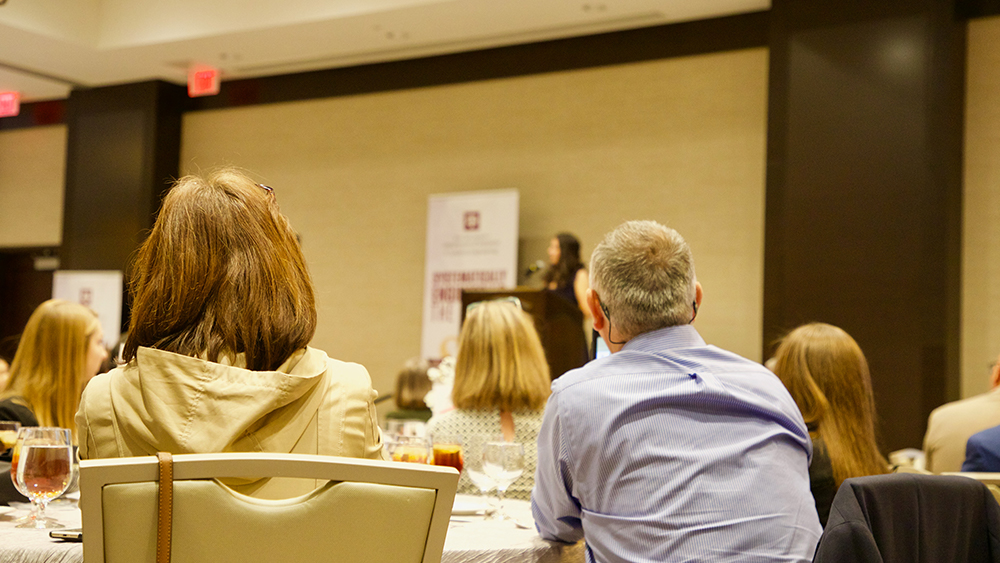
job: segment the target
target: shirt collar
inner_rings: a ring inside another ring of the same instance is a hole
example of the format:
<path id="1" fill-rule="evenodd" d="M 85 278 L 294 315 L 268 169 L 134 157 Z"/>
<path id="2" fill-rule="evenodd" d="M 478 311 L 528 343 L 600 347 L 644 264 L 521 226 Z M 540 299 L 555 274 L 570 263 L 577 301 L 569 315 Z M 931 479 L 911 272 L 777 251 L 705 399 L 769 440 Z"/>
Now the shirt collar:
<path id="1" fill-rule="evenodd" d="M 691 324 L 668 327 L 640 334 L 624 344 L 622 350 L 645 352 L 656 352 L 666 349 L 705 346 L 706 344 L 695 328 Z"/>

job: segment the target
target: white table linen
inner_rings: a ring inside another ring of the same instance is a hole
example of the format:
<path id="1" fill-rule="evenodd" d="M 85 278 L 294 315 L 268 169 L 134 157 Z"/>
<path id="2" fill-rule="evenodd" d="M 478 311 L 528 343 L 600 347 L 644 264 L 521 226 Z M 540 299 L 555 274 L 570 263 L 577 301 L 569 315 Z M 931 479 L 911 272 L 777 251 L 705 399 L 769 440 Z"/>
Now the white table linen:
<path id="1" fill-rule="evenodd" d="M 17 509 L 10 511 L 5 507 L 0 507 L 0 511 L 7 511 L 0 514 L 0 563 L 83 563 L 82 543 L 63 542 L 49 537 L 49 530 L 23 529 L 16 528 L 12 521 L 29 513 L 27 509 Z M 81 515 L 75 503 L 57 500 L 47 508 L 46 515 L 66 525 L 67 528 L 79 528 L 81 524 Z"/>
<path id="2" fill-rule="evenodd" d="M 520 528 L 512 521 L 490 521 L 479 515 L 455 515 L 450 523 L 442 559 L 442 563 L 557 563 L 563 560 L 572 547 L 542 540 L 535 531 L 530 512 L 530 502 L 509 499 L 505 504 L 507 512 L 528 529 Z M 21 529 L 15 527 L 13 520 L 28 513 L 21 505 L 17 509 L 0 514 L 0 563 L 83 563 L 82 543 L 66 542 L 50 538 L 47 530 Z M 73 503 L 57 502 L 47 510 L 47 515 L 65 524 L 67 528 L 80 528 L 82 516 Z M 459 496 L 459 500 L 466 503 L 476 501 L 477 497 Z"/>

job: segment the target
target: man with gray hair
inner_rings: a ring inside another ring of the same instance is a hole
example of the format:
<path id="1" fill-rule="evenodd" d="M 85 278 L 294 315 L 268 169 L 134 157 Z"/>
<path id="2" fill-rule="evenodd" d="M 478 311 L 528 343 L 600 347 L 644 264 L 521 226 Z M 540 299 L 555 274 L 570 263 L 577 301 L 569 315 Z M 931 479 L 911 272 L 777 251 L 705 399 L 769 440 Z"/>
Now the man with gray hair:
<path id="1" fill-rule="evenodd" d="M 675 231 L 652 221 L 631 221 L 610 232 L 592 254 L 588 302 L 595 328 L 613 353 L 555 379 L 538 439 L 538 464 L 531 504 L 536 525 L 543 539 L 573 542 L 585 537 L 589 562 L 688 561 L 810 562 L 821 531 L 807 476 L 812 444 L 798 408 L 778 378 L 757 363 L 705 343 L 692 325 L 702 301 L 702 286 L 696 281 L 692 254 L 685 240 Z"/>

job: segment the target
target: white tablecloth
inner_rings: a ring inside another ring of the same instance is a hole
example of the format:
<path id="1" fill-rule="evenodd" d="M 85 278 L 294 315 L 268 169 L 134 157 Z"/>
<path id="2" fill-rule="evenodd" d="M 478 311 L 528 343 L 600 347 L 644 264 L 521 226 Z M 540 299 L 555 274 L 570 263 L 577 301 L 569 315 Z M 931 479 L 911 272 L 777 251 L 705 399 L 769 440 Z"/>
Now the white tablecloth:
<path id="1" fill-rule="evenodd" d="M 450 524 L 442 559 L 443 563 L 495 563 L 520 562 L 557 563 L 562 560 L 563 553 L 567 546 L 542 540 L 535 531 L 529 501 L 507 500 L 504 504 L 506 512 L 525 528 L 520 527 L 510 520 L 501 521 L 485 520 L 483 516 L 472 516 L 454 515 Z M 458 495 L 457 501 L 469 503 L 477 501 L 478 497 Z"/>
<path id="2" fill-rule="evenodd" d="M 82 543 L 63 542 L 49 537 L 49 530 L 18 529 L 12 521 L 27 514 L 27 510 L 16 509 L 11 511 L 6 507 L 0 507 L 0 511 L 4 511 L 0 516 L 0 563 L 82 563 L 83 559 Z M 81 524 L 81 515 L 75 504 L 58 500 L 46 509 L 46 515 L 57 520 L 70 528 L 79 528 Z"/>
<path id="3" fill-rule="evenodd" d="M 579 558 L 572 547 L 542 540 L 534 529 L 530 511 L 530 504 L 526 501 L 509 500 L 504 502 L 508 513 L 529 529 L 519 528 L 514 522 L 486 520 L 480 515 L 455 515 L 450 524 L 442 559 L 443 563 L 490 563 L 521 562 L 556 563 Z M 82 544 L 65 542 L 50 538 L 47 530 L 17 529 L 11 521 L 27 513 L 19 509 L 0 514 L 0 563 L 83 563 Z M 71 503 L 58 501 L 47 510 L 48 515 L 73 528 L 80 527 L 80 511 Z M 458 499 L 465 502 L 474 501 L 475 497 L 460 495 Z M 0 511 L 7 511 L 3 506 Z"/>

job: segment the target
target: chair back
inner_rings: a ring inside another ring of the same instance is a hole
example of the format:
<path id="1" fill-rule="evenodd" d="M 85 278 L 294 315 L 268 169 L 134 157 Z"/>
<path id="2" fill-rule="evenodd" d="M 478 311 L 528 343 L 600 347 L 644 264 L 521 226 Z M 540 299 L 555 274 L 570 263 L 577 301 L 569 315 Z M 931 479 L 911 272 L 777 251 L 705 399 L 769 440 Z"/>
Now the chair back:
<path id="1" fill-rule="evenodd" d="M 899 473 L 846 479 L 835 496 L 829 518 L 813 559 L 814 563 L 913 561 L 917 562 L 960 561 L 971 563 L 1000 563 L 1000 508 L 984 485 L 971 479 L 951 476 Z"/>
<path id="2" fill-rule="evenodd" d="M 263 453 L 219 453 L 174 455 L 172 558 L 175 562 L 324 561 L 369 563 L 384 562 L 439 563 L 459 476 L 453 468 L 325 456 Z M 89 563 L 154 562 L 156 558 L 158 467 L 156 456 L 82 461 L 81 466 L 81 498 L 85 560 Z M 257 479 L 272 477 L 315 479 L 329 481 L 307 495 L 283 500 L 264 500 L 237 493 L 217 479 Z"/>

